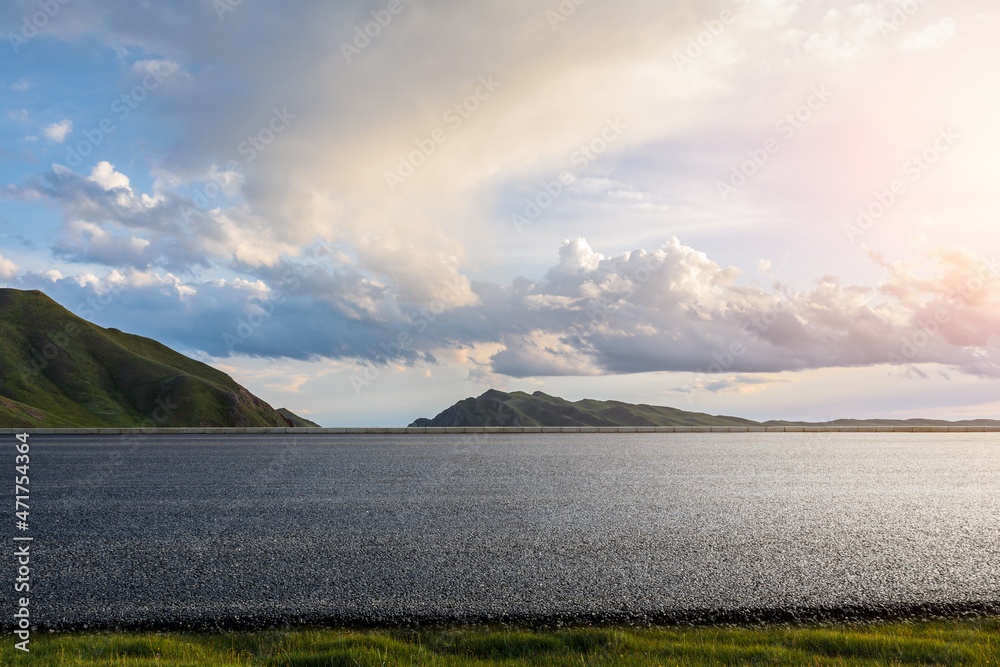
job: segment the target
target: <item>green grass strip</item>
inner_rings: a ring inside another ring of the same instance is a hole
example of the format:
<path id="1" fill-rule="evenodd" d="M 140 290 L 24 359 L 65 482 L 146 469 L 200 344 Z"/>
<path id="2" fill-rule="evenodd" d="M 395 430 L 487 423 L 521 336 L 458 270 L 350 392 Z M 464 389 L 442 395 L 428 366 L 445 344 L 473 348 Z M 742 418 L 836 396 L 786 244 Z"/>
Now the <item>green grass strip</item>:
<path id="1" fill-rule="evenodd" d="M 15 649 L 13 635 L 0 644 L 0 665 L 20 665 L 74 667 L 109 666 L 276 666 L 290 667 L 411 665 L 415 666 L 630 665 L 999 665 L 1000 618 L 821 627 L 667 628 L 634 629 L 614 628 L 582 628 L 545 631 L 494 628 L 403 630 L 355 630 L 309 629 L 213 634 L 156 633 L 140 634 L 34 634 L 29 655 Z"/>

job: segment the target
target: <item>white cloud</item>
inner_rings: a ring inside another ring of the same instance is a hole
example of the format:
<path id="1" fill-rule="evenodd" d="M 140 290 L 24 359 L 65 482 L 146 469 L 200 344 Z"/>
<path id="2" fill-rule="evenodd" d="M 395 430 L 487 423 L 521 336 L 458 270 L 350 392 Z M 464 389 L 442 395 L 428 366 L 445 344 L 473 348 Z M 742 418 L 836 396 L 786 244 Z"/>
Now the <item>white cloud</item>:
<path id="1" fill-rule="evenodd" d="M 149 73 L 154 72 L 162 77 L 170 76 L 175 74 L 181 70 L 180 65 L 174 61 L 163 59 L 145 59 L 134 62 L 131 68 L 133 74 L 140 75 L 145 75 Z"/>
<path id="2" fill-rule="evenodd" d="M 881 32 L 880 28 L 884 20 L 877 9 L 868 3 L 858 3 L 846 15 L 836 8 L 829 9 L 820 23 L 819 27 L 811 32 L 797 29 L 787 34 L 795 36 L 805 51 L 828 63 L 837 63 L 856 60 L 866 54 L 870 47 L 870 41 Z"/>
<path id="3" fill-rule="evenodd" d="M 158 264 L 166 268 L 189 268 L 213 259 L 228 263 L 233 261 L 254 267 L 273 266 L 283 255 L 297 256 L 302 246 L 284 241 L 268 221 L 252 213 L 247 205 L 236 206 L 204 212 L 197 209 L 194 203 L 171 192 L 161 181 L 154 182 L 153 194 L 135 193 L 127 176 L 115 170 L 113 164 L 103 161 L 95 165 L 87 178 L 58 165 L 53 170 L 58 179 L 36 179 L 26 187 L 13 189 L 19 196 L 25 198 L 42 196 L 60 204 L 65 222 L 52 247 L 58 254 L 76 261 L 98 262 L 110 266 L 128 265 L 142 267 Z M 123 236 L 117 232 L 124 229 L 130 232 Z"/>
<path id="4" fill-rule="evenodd" d="M 0 279 L 10 281 L 17 277 L 20 267 L 9 260 L 0 255 Z"/>
<path id="5" fill-rule="evenodd" d="M 115 188 L 122 188 L 131 193 L 130 181 L 128 177 L 121 173 L 115 171 L 114 166 L 106 161 L 102 161 L 93 167 L 89 178 L 106 190 L 111 190 Z"/>
<path id="6" fill-rule="evenodd" d="M 568 187 L 572 192 L 583 195 L 604 195 L 614 189 L 626 188 L 625 184 L 619 182 L 612 179 L 592 177 L 586 177 L 575 181 Z"/>
<path id="7" fill-rule="evenodd" d="M 565 241 L 560 251 L 560 262 L 558 266 L 558 271 L 574 274 L 596 271 L 605 256 L 593 251 L 585 239 L 579 238 Z"/>
<path id="8" fill-rule="evenodd" d="M 900 40 L 898 45 L 901 50 L 908 51 L 923 51 L 933 49 L 940 49 L 945 42 L 957 33 L 957 23 L 951 18 L 946 18 L 918 32 L 910 32 Z"/>
<path id="9" fill-rule="evenodd" d="M 247 207 L 211 211 L 209 217 L 216 223 L 212 234 L 204 239 L 204 246 L 207 251 L 218 257 L 232 257 L 238 262 L 254 267 L 275 265 L 282 256 L 297 254 L 298 246 L 278 240 L 266 221 L 254 216 Z"/>
<path id="10" fill-rule="evenodd" d="M 625 189 L 620 189 L 616 190 L 608 191 L 608 196 L 614 199 L 636 202 L 642 202 L 645 200 L 646 194 L 638 191 Z"/>
<path id="11" fill-rule="evenodd" d="M 59 143 L 63 142 L 68 134 L 72 131 L 73 125 L 72 121 L 65 119 L 64 120 L 42 128 L 44 135 L 51 140 Z"/>
<path id="12" fill-rule="evenodd" d="M 128 234 L 113 234 L 103 227 L 87 221 L 77 220 L 67 224 L 64 229 L 65 235 L 53 249 L 63 256 L 119 266 L 146 266 L 149 260 L 144 256 L 150 244 L 148 240 Z"/>
<path id="13" fill-rule="evenodd" d="M 706 392 L 720 394 L 748 395 L 766 391 L 775 384 L 791 382 L 791 380 L 779 374 L 760 375 L 756 374 L 739 374 L 735 375 L 723 375 L 708 377 L 698 377 L 692 383 L 690 388 L 681 393 L 700 392 Z"/>
<path id="14" fill-rule="evenodd" d="M 516 298 L 524 307 L 484 297 L 483 309 L 498 330 L 516 330 L 534 324 L 526 334 L 504 334 L 505 349 L 494 356 L 495 371 L 521 377 L 537 376 L 538 368 L 610 373 L 634 373 L 657 370 L 721 373 L 757 373 L 829 367 L 874 365 L 895 360 L 905 364 L 946 363 L 967 373 L 1000 377 L 1000 338 L 990 332 L 1000 331 L 1000 266 L 959 250 L 944 248 L 928 250 L 925 258 L 890 264 L 873 255 L 889 276 L 877 289 L 843 285 L 834 277 L 825 277 L 809 290 L 793 290 L 784 285 L 769 289 L 739 284 L 737 269 L 720 267 L 703 254 L 674 240 L 653 252 L 639 251 L 606 258 L 593 252 L 582 239 L 564 244 L 560 265 L 526 294 Z M 542 317 L 533 313 L 539 300 L 553 294 L 563 295 L 560 301 L 544 301 L 549 307 Z M 551 335 L 557 335 L 561 345 L 552 344 Z"/>
<path id="15" fill-rule="evenodd" d="M 790 23 L 800 11 L 800 0 L 750 0 L 745 9 L 740 10 L 748 13 L 750 21 L 758 27 L 770 30 Z"/>

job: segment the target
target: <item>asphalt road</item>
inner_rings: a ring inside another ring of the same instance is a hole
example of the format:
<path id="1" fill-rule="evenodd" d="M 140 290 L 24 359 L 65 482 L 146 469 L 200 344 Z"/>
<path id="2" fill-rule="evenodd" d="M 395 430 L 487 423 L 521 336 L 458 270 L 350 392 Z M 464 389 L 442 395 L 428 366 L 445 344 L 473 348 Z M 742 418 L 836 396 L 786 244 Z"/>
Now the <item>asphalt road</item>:
<path id="1" fill-rule="evenodd" d="M 255 628 L 287 623 L 381 625 L 481 622 L 548 624 L 613 621 L 626 623 L 844 619 L 1000 612 L 1000 438 L 994 434 L 678 434 L 666 435 L 439 436 L 152 436 L 144 438 L 31 436 L 31 529 L 31 591 L 32 622 L 39 628 Z M 13 585 L 3 585 L 11 608 L 14 603 Z M 8 557 L 7 572 L 12 583 L 16 561 Z"/>

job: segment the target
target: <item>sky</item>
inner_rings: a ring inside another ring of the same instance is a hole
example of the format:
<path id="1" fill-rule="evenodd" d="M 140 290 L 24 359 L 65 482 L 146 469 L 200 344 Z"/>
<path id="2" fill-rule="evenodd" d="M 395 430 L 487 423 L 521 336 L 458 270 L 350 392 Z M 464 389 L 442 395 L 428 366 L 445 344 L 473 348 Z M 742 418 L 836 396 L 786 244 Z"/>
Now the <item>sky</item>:
<path id="1" fill-rule="evenodd" d="M 261 398 L 328 426 L 403 425 L 491 388 L 655 404 L 756 419 L 824 420 L 846 417 L 1000 418 L 1000 205 L 1000 40 L 1000 7 L 988 0 L 535 0 L 241 1 L 7 0 L 0 13 L 0 287 L 41 290 L 82 318 L 157 340 L 226 371 Z"/>

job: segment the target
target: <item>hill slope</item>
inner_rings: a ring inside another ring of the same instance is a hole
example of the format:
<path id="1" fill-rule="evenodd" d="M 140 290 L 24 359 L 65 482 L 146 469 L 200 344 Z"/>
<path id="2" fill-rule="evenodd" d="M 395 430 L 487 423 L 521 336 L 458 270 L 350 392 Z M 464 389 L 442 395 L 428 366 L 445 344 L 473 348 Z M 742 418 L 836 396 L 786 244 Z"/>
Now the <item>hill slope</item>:
<path id="1" fill-rule="evenodd" d="M 99 327 L 71 313 L 42 293 L 0 288 L 0 427 L 174 427 L 178 426 L 283 427 L 294 424 L 221 371 L 180 354 L 153 340 Z"/>
<path id="2" fill-rule="evenodd" d="M 688 412 L 673 408 L 648 405 L 636 405 L 615 401 L 584 400 L 573 402 L 537 391 L 532 394 L 521 392 L 507 393 L 491 389 L 476 398 L 468 398 L 455 404 L 432 419 L 419 419 L 410 426 L 683 426 L 749 426 L 757 423 L 745 419 Z"/>
<path id="3" fill-rule="evenodd" d="M 480 396 L 465 399 L 448 408 L 432 419 L 417 419 L 410 426 L 441 427 L 533 426 L 768 426 L 795 425 L 866 426 L 920 426 L 943 425 L 1000 426 L 1000 421 L 983 419 L 956 422 L 922 419 L 900 420 L 854 420 L 844 419 L 818 424 L 783 421 L 757 422 L 736 417 L 720 416 L 685 411 L 668 407 L 586 399 L 573 402 L 537 391 L 532 394 L 521 392 L 503 392 L 491 389 Z"/>
<path id="4" fill-rule="evenodd" d="M 280 408 L 276 411 L 280 414 L 295 427 L 299 427 L 320 428 L 320 425 L 310 420 L 299 416 L 285 408 Z"/>

